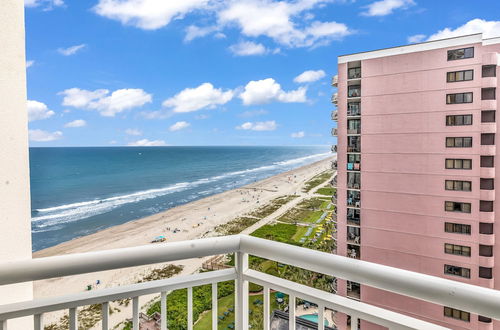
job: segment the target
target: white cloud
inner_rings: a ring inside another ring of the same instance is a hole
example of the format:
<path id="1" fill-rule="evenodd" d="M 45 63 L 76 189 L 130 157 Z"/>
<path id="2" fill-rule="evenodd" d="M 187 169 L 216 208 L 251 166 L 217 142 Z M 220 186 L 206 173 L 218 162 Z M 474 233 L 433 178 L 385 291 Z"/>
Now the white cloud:
<path id="1" fill-rule="evenodd" d="M 274 121 L 256 122 L 246 122 L 236 127 L 236 129 L 241 130 L 265 131 L 274 131 L 277 127 L 276 121 L 272 120 Z"/>
<path id="2" fill-rule="evenodd" d="M 36 129 L 34 130 L 29 130 L 29 137 L 30 141 L 41 142 L 48 142 L 60 139 L 62 138 L 63 134 L 61 131 L 50 132 L 41 130 L 40 129 Z"/>
<path id="3" fill-rule="evenodd" d="M 190 123 L 189 123 L 185 121 L 179 121 L 169 127 L 169 130 L 172 131 L 178 131 L 186 128 L 190 126 Z"/>
<path id="4" fill-rule="evenodd" d="M 137 141 L 128 143 L 128 146 L 165 146 L 167 145 L 164 140 L 154 140 L 142 139 Z"/>
<path id="5" fill-rule="evenodd" d="M 405 9 L 416 4 L 413 0 L 381 0 L 372 3 L 365 7 L 367 11 L 362 12 L 362 15 L 367 16 L 384 16 L 392 14 L 396 9 Z"/>
<path id="6" fill-rule="evenodd" d="M 299 132 L 292 133 L 291 136 L 293 138 L 302 138 L 306 135 L 305 134 L 303 131 L 299 131 Z"/>
<path id="7" fill-rule="evenodd" d="M 238 26 L 242 34 L 249 37 L 255 37 L 266 36 L 278 43 L 290 47 L 309 47 L 315 45 L 316 43 L 327 44 L 335 39 L 340 39 L 352 33 L 345 24 L 334 22 L 325 22 L 315 21 L 306 27 L 296 23 L 301 20 L 301 15 L 314 8 L 323 5 L 330 1 L 324 0 L 300 0 L 293 2 L 262 0 L 246 0 L 244 1 L 230 1 L 228 6 L 218 12 L 218 21 L 221 26 Z"/>
<path id="8" fill-rule="evenodd" d="M 81 45 L 77 45 L 66 48 L 59 48 L 58 51 L 61 54 L 65 56 L 70 56 L 75 54 L 86 47 L 86 44 L 79 44 Z"/>
<path id="9" fill-rule="evenodd" d="M 204 83 L 195 88 L 186 88 L 174 96 L 164 101 L 163 106 L 168 108 L 172 108 L 174 112 L 179 113 L 192 112 L 207 108 L 212 109 L 219 105 L 225 104 L 233 98 L 234 92 L 230 90 L 224 91 L 221 89 L 217 89 L 210 83 Z"/>
<path id="10" fill-rule="evenodd" d="M 77 120 L 72 121 L 65 124 L 64 127 L 72 128 L 83 127 L 87 125 L 86 121 L 81 119 L 77 119 Z"/>
<path id="11" fill-rule="evenodd" d="M 53 7 L 57 7 L 65 5 L 63 0 L 24 0 L 24 3 L 25 7 L 37 7 L 42 5 L 46 5 L 45 10 L 49 10 Z"/>
<path id="12" fill-rule="evenodd" d="M 313 70 L 309 70 L 302 73 L 296 77 L 294 78 L 294 82 L 301 83 L 315 82 L 316 81 L 322 78 L 326 75 L 324 71 L 323 70 L 319 70 L 315 71 Z"/>
<path id="13" fill-rule="evenodd" d="M 138 136 L 142 135 L 142 131 L 138 129 L 126 129 L 125 132 L 128 135 L 134 136 Z"/>
<path id="14" fill-rule="evenodd" d="M 500 21 L 488 21 L 481 19 L 476 18 L 467 22 L 467 23 L 454 29 L 448 28 L 443 29 L 432 35 L 427 40 L 434 40 L 454 37 L 478 33 L 483 33 L 483 38 L 500 37 Z"/>
<path id="15" fill-rule="evenodd" d="M 218 31 L 218 27 L 214 26 L 200 27 L 193 25 L 191 25 L 186 28 L 186 34 L 184 40 L 185 42 L 189 42 L 196 38 L 203 37 L 214 32 Z"/>
<path id="16" fill-rule="evenodd" d="M 31 122 L 32 121 L 46 119 L 54 115 L 56 113 L 53 111 L 48 109 L 47 105 L 44 104 L 44 103 L 32 100 L 28 100 L 27 103 L 28 120 Z"/>
<path id="17" fill-rule="evenodd" d="M 71 88 L 59 93 L 59 94 L 64 96 L 62 105 L 91 110 L 97 110 L 103 116 L 108 117 L 112 117 L 121 112 L 134 108 L 143 106 L 144 104 L 152 102 L 152 95 L 147 93 L 141 89 L 120 89 L 115 91 L 110 94 L 110 91 L 105 89 L 100 89 L 93 91 L 84 90 L 77 88 Z"/>
<path id="18" fill-rule="evenodd" d="M 26 62 L 26 68 L 28 68 L 34 65 L 35 61 L 33 60 L 29 60 L 27 61 Z"/>
<path id="19" fill-rule="evenodd" d="M 229 50 L 234 54 L 240 56 L 262 55 L 268 52 L 264 45 L 259 43 L 255 43 L 251 41 L 243 41 L 236 44 L 230 45 Z"/>
<path id="20" fill-rule="evenodd" d="M 100 0 L 93 9 L 97 14 L 120 22 L 125 25 L 130 25 L 147 30 L 153 30 L 161 28 L 169 24 L 171 20 L 183 18 L 187 14 L 197 9 L 204 9 L 210 0 L 185 0 L 179 1 L 157 0 Z"/>
<path id="21" fill-rule="evenodd" d="M 424 39 L 425 41 L 426 35 L 424 34 L 415 34 L 417 35 L 410 36 L 407 38 L 407 42 L 410 43 L 418 43 L 423 41 Z"/>
<path id="22" fill-rule="evenodd" d="M 269 103 L 270 102 L 275 101 L 287 103 L 303 102 L 307 101 L 306 93 L 307 89 L 306 87 L 301 87 L 295 90 L 285 92 L 275 80 L 271 78 L 255 81 L 250 81 L 245 87 L 243 92 L 238 96 L 243 100 L 243 104 L 248 105 Z"/>

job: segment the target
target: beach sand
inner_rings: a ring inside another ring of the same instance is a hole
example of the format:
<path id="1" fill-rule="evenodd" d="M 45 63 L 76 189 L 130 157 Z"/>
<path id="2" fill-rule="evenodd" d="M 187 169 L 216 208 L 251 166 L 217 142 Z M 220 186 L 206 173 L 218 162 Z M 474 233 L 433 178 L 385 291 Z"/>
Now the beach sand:
<path id="1" fill-rule="evenodd" d="M 190 240 L 213 235 L 215 227 L 254 210 L 279 196 L 297 194 L 305 196 L 301 191 L 303 184 L 316 175 L 330 168 L 331 156 L 329 158 L 232 190 L 201 199 L 184 205 L 179 206 L 151 216 L 116 226 L 45 249 L 34 253 L 32 257 L 36 258 L 82 252 L 112 249 L 149 244 L 158 235 L 165 235 L 168 242 L 186 240 Z M 151 270 L 162 265 L 150 265 L 144 266 L 57 278 L 34 282 L 34 294 L 36 298 L 61 295 L 84 291 L 87 285 L 101 281 L 97 288 L 102 288 L 134 283 Z M 188 274 L 198 271 L 204 259 L 199 258 L 174 262 L 173 264 L 185 266 L 181 274 Z M 58 320 L 62 313 L 57 312 L 48 314 L 45 318 L 47 324 Z M 297 198 L 276 211 L 282 213 L 299 202 Z M 252 231 L 271 220 L 266 218 L 252 226 Z M 113 313 L 111 323 L 125 317 L 120 313 Z M 153 297 L 142 297 L 141 305 L 149 300 Z M 181 230 L 173 233 L 174 228 Z"/>

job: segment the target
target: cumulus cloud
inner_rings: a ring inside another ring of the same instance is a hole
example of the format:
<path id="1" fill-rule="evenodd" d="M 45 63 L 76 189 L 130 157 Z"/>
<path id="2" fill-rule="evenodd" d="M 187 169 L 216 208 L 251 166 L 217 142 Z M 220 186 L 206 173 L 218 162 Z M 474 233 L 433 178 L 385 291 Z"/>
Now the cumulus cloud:
<path id="1" fill-rule="evenodd" d="M 181 19 L 187 14 L 197 9 L 201 9 L 205 8 L 209 1 L 207 0 L 188 0 L 176 1 L 154 0 L 100 0 L 94 8 L 94 12 L 101 16 L 118 21 L 125 25 L 131 25 L 146 30 L 153 30 L 161 28 L 167 25 L 174 19 Z"/>
<path id="2" fill-rule="evenodd" d="M 295 90 L 285 92 L 281 87 L 281 85 L 271 78 L 255 81 L 250 81 L 245 87 L 243 92 L 239 96 L 245 105 L 263 104 L 275 101 L 287 103 L 298 103 L 307 101 L 306 93 L 307 89 L 306 87 L 301 87 Z"/>
<path id="3" fill-rule="evenodd" d="M 49 10 L 53 8 L 53 7 L 57 7 L 64 6 L 64 1 L 62 0 L 24 0 L 24 3 L 25 7 L 36 7 L 44 5 L 45 6 L 44 10 Z"/>
<path id="4" fill-rule="evenodd" d="M 26 68 L 28 68 L 34 65 L 35 61 L 33 60 L 29 60 L 27 61 L 26 62 Z"/>
<path id="5" fill-rule="evenodd" d="M 128 143 L 128 146 L 165 146 L 167 145 L 164 140 L 154 140 L 142 139 L 137 141 Z"/>
<path id="6" fill-rule="evenodd" d="M 413 0 L 381 0 L 372 3 L 365 7 L 367 11 L 362 12 L 362 15 L 367 16 L 384 16 L 392 14 L 396 9 L 406 9 L 416 4 Z"/>
<path id="7" fill-rule="evenodd" d="M 236 127 L 236 129 L 241 130 L 265 131 L 274 131 L 277 127 L 276 121 L 272 120 L 274 121 L 256 122 L 246 122 Z"/>
<path id="8" fill-rule="evenodd" d="M 185 121 L 179 121 L 169 127 L 169 130 L 172 131 L 178 131 L 186 128 L 190 126 L 190 123 L 189 123 Z"/>
<path id="9" fill-rule="evenodd" d="M 454 37 L 478 33 L 482 33 L 484 38 L 500 37 L 500 21 L 488 21 L 481 19 L 476 18 L 467 22 L 467 23 L 454 29 L 448 27 L 430 36 L 427 40 L 434 40 Z"/>
<path id="10" fill-rule="evenodd" d="M 163 106 L 167 108 L 171 108 L 173 112 L 180 113 L 192 112 L 204 109 L 212 109 L 219 105 L 225 104 L 233 98 L 234 92 L 230 90 L 224 91 L 221 89 L 217 89 L 210 83 L 204 83 L 195 88 L 186 88 L 174 96 L 164 101 Z"/>
<path id="11" fill-rule="evenodd" d="M 82 109 L 95 110 L 99 112 L 101 116 L 110 117 L 127 110 L 143 106 L 144 104 L 152 102 L 152 95 L 147 93 L 141 89 L 120 89 L 115 91 L 110 94 L 110 91 L 105 89 L 99 89 L 94 91 L 84 90 L 77 88 L 71 88 L 59 93 L 59 94 L 64 96 L 63 105 Z"/>
<path id="12" fill-rule="evenodd" d="M 185 31 L 186 33 L 184 40 L 185 42 L 189 42 L 197 38 L 203 37 L 210 34 L 214 32 L 217 32 L 219 28 L 216 26 L 199 27 L 194 25 L 191 25 L 187 27 Z"/>
<path id="13" fill-rule="evenodd" d="M 55 114 L 55 112 L 49 109 L 48 108 L 44 103 L 32 100 L 28 100 L 27 103 L 28 120 L 31 122 L 32 121 L 45 119 L 49 118 Z"/>
<path id="14" fill-rule="evenodd" d="M 410 36 L 407 38 L 407 42 L 410 43 L 418 43 L 423 41 L 424 39 L 425 41 L 426 35 L 424 34 L 415 34 L 417 35 Z"/>
<path id="15" fill-rule="evenodd" d="M 142 131 L 138 129 L 129 129 L 131 128 L 127 129 L 126 128 L 125 133 L 128 135 L 134 136 L 138 136 L 142 135 Z"/>
<path id="16" fill-rule="evenodd" d="M 305 132 L 301 131 L 293 133 L 291 135 L 292 138 L 303 138 L 305 136 Z"/>
<path id="17" fill-rule="evenodd" d="M 58 51 L 61 54 L 65 56 L 70 56 L 75 54 L 86 47 L 86 44 L 79 44 L 81 45 L 77 45 L 66 48 L 59 48 Z"/>
<path id="18" fill-rule="evenodd" d="M 48 142 L 60 139 L 62 138 L 63 134 L 61 131 L 50 132 L 38 129 L 34 129 L 36 130 L 29 130 L 29 137 L 30 141 L 39 142 Z"/>
<path id="19" fill-rule="evenodd" d="M 238 56 L 262 55 L 268 52 L 264 45 L 259 43 L 255 43 L 251 41 L 244 41 L 230 46 L 229 49 L 232 53 Z"/>
<path id="20" fill-rule="evenodd" d="M 309 70 L 302 73 L 296 77 L 294 78 L 294 82 L 299 83 L 305 83 L 314 82 L 322 78 L 326 75 L 324 71 L 323 70 L 319 70 L 315 71 L 313 70 Z"/>
<path id="21" fill-rule="evenodd" d="M 72 121 L 65 124 L 64 127 L 72 128 L 83 127 L 87 125 L 86 121 L 81 119 L 77 119 L 77 120 Z"/>

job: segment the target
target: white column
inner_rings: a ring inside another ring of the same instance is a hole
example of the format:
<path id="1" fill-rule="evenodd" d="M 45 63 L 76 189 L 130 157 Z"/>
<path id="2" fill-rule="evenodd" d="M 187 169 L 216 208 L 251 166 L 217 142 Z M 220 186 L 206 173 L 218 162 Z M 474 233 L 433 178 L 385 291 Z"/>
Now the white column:
<path id="1" fill-rule="evenodd" d="M 358 330 L 358 317 L 355 315 L 351 315 L 351 330 Z"/>
<path id="2" fill-rule="evenodd" d="M 318 305 L 318 330 L 323 330 L 325 329 L 324 320 L 324 314 L 325 308 L 322 304 Z"/>
<path id="3" fill-rule="evenodd" d="M 216 283 L 212 283 L 212 330 L 217 330 L 218 328 L 218 284 Z"/>
<path id="4" fill-rule="evenodd" d="M 2 0 L 0 14 L 0 112 L 1 116 L 0 127 L 0 258 L 3 262 L 21 259 L 30 259 L 32 255 L 31 250 L 31 234 L 28 147 L 28 125 L 26 105 L 26 70 L 24 16 L 24 1 L 18 0 Z M 33 299 L 32 282 L 13 285 L 0 286 L 0 305 L 4 304 Z M 33 329 L 33 316 L 9 321 L 9 329 Z"/>
<path id="5" fill-rule="evenodd" d="M 78 330 L 78 320 L 77 309 L 75 308 L 70 308 L 69 311 L 69 329 L 72 330 Z"/>
<path id="6" fill-rule="evenodd" d="M 192 287 L 188 287 L 187 295 L 188 303 L 187 301 L 188 315 L 188 330 L 192 330 L 193 328 L 193 289 Z"/>
<path id="7" fill-rule="evenodd" d="M 43 318 L 43 314 L 36 314 L 38 315 L 34 315 L 34 329 L 37 330 L 44 330 Z"/>
<path id="8" fill-rule="evenodd" d="M 161 303 L 160 307 L 161 315 L 161 330 L 167 330 L 167 292 L 161 292 Z"/>
<path id="9" fill-rule="evenodd" d="M 296 299 L 295 295 L 291 294 L 289 296 L 289 321 L 289 330 L 295 330 L 296 328 L 296 324 L 295 320 L 296 316 Z"/>
<path id="10" fill-rule="evenodd" d="M 133 307 L 133 316 L 132 320 L 133 324 L 133 330 L 139 330 L 140 326 L 139 325 L 139 297 L 134 297 L 133 300 L 132 309 Z"/>
<path id="11" fill-rule="evenodd" d="M 263 329 L 265 330 L 269 330 L 270 328 L 270 288 L 266 286 L 264 286 L 263 291 L 264 289 L 264 294 L 263 298 L 264 302 L 263 307 L 263 319 L 264 325 Z"/>
<path id="12" fill-rule="evenodd" d="M 236 281 L 235 312 L 236 330 L 248 330 L 248 315 L 249 311 L 248 306 L 248 281 L 243 280 L 243 275 L 246 270 L 248 270 L 248 254 L 240 252 L 236 252 L 236 267 L 237 277 Z"/>
<path id="13" fill-rule="evenodd" d="M 108 330 L 109 328 L 109 303 L 107 302 L 103 303 L 102 303 L 101 309 L 102 319 L 102 329 L 104 330 Z"/>

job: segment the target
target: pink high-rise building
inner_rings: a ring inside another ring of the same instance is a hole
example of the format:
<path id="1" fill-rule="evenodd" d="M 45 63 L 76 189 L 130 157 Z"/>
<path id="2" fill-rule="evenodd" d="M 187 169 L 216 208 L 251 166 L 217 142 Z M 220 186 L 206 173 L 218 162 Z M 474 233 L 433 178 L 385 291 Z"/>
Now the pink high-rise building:
<path id="1" fill-rule="evenodd" d="M 495 214 L 500 211 L 500 189 L 495 190 L 495 178 L 500 176 L 497 130 L 497 87 L 500 75 L 500 38 L 484 39 L 480 33 L 472 35 L 348 55 L 338 57 L 338 74 L 333 83 L 338 89 L 332 100 L 339 107 L 333 118 L 339 120 L 336 133 L 338 137 L 337 216 L 338 220 L 337 253 L 341 255 L 490 288 L 500 289 L 500 244 L 495 244 L 495 235 L 500 233 L 500 222 L 495 220 Z M 500 323 L 478 315 L 401 296 L 339 279 L 338 293 L 454 329 L 500 329 Z M 362 330 L 379 328 L 362 321 Z M 340 317 L 339 328 L 343 329 L 347 320 Z"/>

